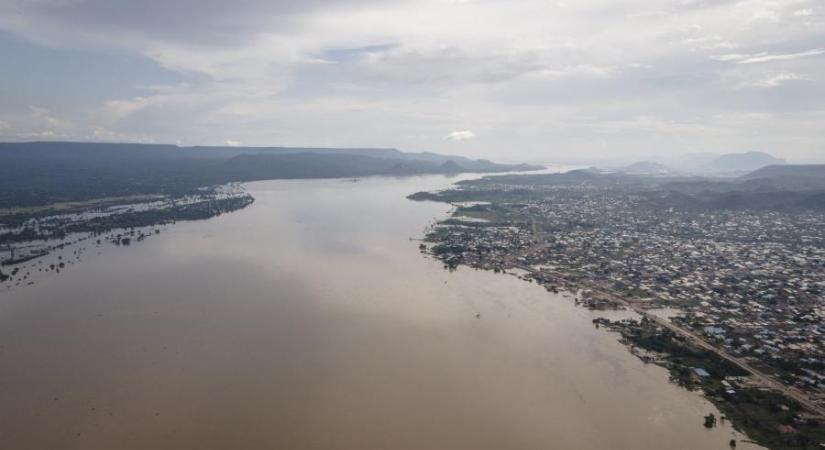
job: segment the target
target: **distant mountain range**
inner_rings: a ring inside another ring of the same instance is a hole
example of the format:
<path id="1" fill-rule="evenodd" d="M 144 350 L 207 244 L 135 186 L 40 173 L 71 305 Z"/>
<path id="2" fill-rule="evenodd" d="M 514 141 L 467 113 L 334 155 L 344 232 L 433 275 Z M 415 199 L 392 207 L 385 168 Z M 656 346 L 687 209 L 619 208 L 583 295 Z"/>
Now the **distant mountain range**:
<path id="1" fill-rule="evenodd" d="M 766 166 L 787 164 L 784 160 L 763 152 L 746 152 L 748 153 L 728 154 L 722 155 L 710 162 L 706 167 L 712 171 L 723 172 L 746 172 L 753 171 Z"/>
<path id="2" fill-rule="evenodd" d="M 591 168 L 551 174 L 528 174 L 488 176 L 478 180 L 469 180 L 459 183 L 468 186 L 497 188 L 502 185 L 510 186 L 508 192 L 541 197 L 541 191 L 528 188 L 549 186 L 564 188 L 583 185 L 614 189 L 632 194 L 645 196 L 662 207 L 695 210 L 761 210 L 796 211 L 812 210 L 825 211 L 825 165 L 771 165 L 737 177 L 705 177 L 681 174 L 634 174 L 617 171 L 602 171 Z M 425 200 L 437 198 L 438 194 L 422 193 L 412 198 Z"/>
<path id="3" fill-rule="evenodd" d="M 766 166 L 779 165 L 785 165 L 786 161 L 763 152 L 748 152 L 718 155 L 701 153 L 686 155 L 680 159 L 668 163 L 649 161 L 637 162 L 614 170 L 618 172 L 627 174 L 644 175 L 667 175 L 680 174 L 734 176 L 744 174 Z"/>
<path id="4" fill-rule="evenodd" d="M 46 142 L 0 143 L 0 208 L 43 205 L 60 202 L 80 201 L 103 197 L 155 194 L 181 194 L 206 186 L 225 183 L 272 179 L 359 177 L 374 175 L 393 175 L 442 174 L 522 171 L 537 170 L 544 167 L 522 164 L 510 165 L 426 152 L 408 153 L 386 148 L 340 148 L 242 147 L 183 147 L 167 145 L 109 143 Z"/>
<path id="5" fill-rule="evenodd" d="M 750 186 L 761 191 L 778 190 L 784 190 L 807 191 L 820 190 L 825 191 L 825 164 L 819 165 L 786 165 L 770 166 L 764 167 L 743 176 L 740 179 L 744 185 Z"/>
<path id="6" fill-rule="evenodd" d="M 763 167 L 743 176 L 742 178 L 748 180 L 771 178 L 811 178 L 821 180 L 825 184 L 825 164 L 819 164 L 817 165 L 774 165 Z"/>
<path id="7" fill-rule="evenodd" d="M 619 168 L 617 171 L 623 173 L 637 175 L 664 175 L 676 173 L 675 170 L 663 164 L 649 161 L 643 161 L 631 164 L 631 165 Z"/>

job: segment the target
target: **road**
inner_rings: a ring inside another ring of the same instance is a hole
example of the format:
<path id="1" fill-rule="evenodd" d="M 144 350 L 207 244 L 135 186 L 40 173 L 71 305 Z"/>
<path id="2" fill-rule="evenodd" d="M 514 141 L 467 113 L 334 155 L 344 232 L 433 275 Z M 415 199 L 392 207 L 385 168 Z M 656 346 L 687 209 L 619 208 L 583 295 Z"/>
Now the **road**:
<path id="1" fill-rule="evenodd" d="M 693 344 L 705 350 L 710 351 L 741 368 L 765 386 L 781 393 L 797 401 L 811 412 L 825 420 L 825 408 L 817 404 L 807 395 L 802 391 L 793 386 L 789 386 L 756 368 L 741 358 L 735 357 L 724 350 L 710 343 L 691 331 L 672 323 L 668 320 L 650 313 L 640 306 L 604 289 L 590 286 L 583 286 L 592 291 L 600 294 L 626 307 L 683 337 Z M 552 278 L 561 283 L 569 284 L 568 280 L 561 274 L 556 272 L 537 269 L 531 266 L 521 263 L 517 260 L 518 256 L 523 256 L 531 254 L 545 247 L 543 234 L 539 233 L 534 220 L 531 225 L 534 243 L 519 255 L 514 255 L 506 260 L 508 265 L 531 273 Z"/>

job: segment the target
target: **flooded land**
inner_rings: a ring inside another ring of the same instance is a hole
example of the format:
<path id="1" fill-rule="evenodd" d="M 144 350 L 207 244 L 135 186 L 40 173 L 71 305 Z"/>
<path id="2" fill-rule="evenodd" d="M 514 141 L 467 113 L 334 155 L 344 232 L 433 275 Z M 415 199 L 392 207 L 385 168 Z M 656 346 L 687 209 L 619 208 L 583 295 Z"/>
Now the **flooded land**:
<path id="1" fill-rule="evenodd" d="M 704 416 L 721 413 L 700 395 L 670 383 L 667 369 L 643 362 L 618 342 L 616 335 L 594 326 L 593 319 L 627 312 L 593 311 L 580 307 L 564 292 L 556 294 L 512 276 L 462 267 L 448 272 L 440 261 L 419 253 L 419 241 L 432 221 L 447 218 L 449 204 L 407 201 L 409 193 L 448 188 L 457 178 L 433 175 L 403 178 L 372 177 L 349 183 L 339 180 L 263 181 L 244 185 L 255 201 L 243 209 L 206 220 L 175 223 L 136 246 L 95 245 L 68 270 L 41 275 L 35 284 L 0 289 L 0 448 L 19 449 L 475 449 L 726 449 L 734 438 L 738 448 L 757 448 L 723 422 L 710 429 L 703 427 Z"/>

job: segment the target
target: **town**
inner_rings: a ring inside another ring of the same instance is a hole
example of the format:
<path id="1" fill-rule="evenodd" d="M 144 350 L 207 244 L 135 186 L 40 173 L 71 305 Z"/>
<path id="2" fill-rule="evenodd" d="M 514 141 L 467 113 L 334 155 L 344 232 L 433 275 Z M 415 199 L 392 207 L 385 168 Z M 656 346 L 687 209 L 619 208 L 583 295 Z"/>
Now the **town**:
<path id="1" fill-rule="evenodd" d="M 774 387 L 806 406 L 808 413 L 796 416 L 796 423 L 779 424 L 784 432 L 797 431 L 802 418 L 820 422 L 825 405 L 825 306 L 822 301 L 825 290 L 825 213 L 806 209 L 798 211 L 682 208 L 666 201 L 668 194 L 655 187 L 641 189 L 638 182 L 580 183 L 532 183 L 529 178 L 508 178 L 500 184 L 492 176 L 483 182 L 468 182 L 455 189 L 432 194 L 416 194 L 410 198 L 449 201 L 455 206 L 452 216 L 430 228 L 423 249 L 441 260 L 452 270 L 462 265 L 499 272 L 512 272 L 555 291 L 562 289 L 576 293 L 577 302 L 595 309 L 628 308 L 641 313 L 643 321 L 601 322 L 622 334 L 625 339 L 658 330 L 659 338 L 670 340 L 673 329 L 690 339 L 684 345 L 704 345 L 742 370 L 712 370 L 713 361 L 693 362 L 697 367 L 680 367 L 699 379 L 712 374 L 725 385 L 721 395 L 734 399 L 744 374 L 763 374 L 761 387 Z M 661 359 L 667 364 L 669 351 L 663 356 L 647 352 L 645 358 Z M 661 350 L 661 344 L 645 346 Z"/>

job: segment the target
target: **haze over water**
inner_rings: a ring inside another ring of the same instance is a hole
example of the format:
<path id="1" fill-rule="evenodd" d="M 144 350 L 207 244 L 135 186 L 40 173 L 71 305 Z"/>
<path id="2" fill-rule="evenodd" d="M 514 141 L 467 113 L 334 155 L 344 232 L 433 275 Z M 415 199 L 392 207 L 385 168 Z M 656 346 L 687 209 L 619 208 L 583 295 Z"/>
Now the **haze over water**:
<path id="1" fill-rule="evenodd" d="M 669 383 L 666 370 L 639 362 L 610 333 L 595 329 L 590 321 L 599 314 L 574 306 L 573 301 L 512 277 L 462 268 L 451 274 L 436 261 L 420 254 L 412 237 L 421 237 L 429 224 L 448 213 L 448 205 L 407 201 L 408 193 L 448 187 L 455 179 L 429 176 L 408 178 L 368 178 L 356 183 L 328 180 L 258 182 L 247 185 L 257 202 L 247 209 L 206 221 L 175 224 L 162 234 L 127 248 L 106 247 L 100 256 L 88 258 L 59 275 L 48 276 L 31 286 L 0 293 L 0 448 L 19 449 L 497 449 L 725 449 L 733 433 L 726 424 L 710 431 L 702 428 L 703 415 L 719 412 L 701 397 Z"/>

